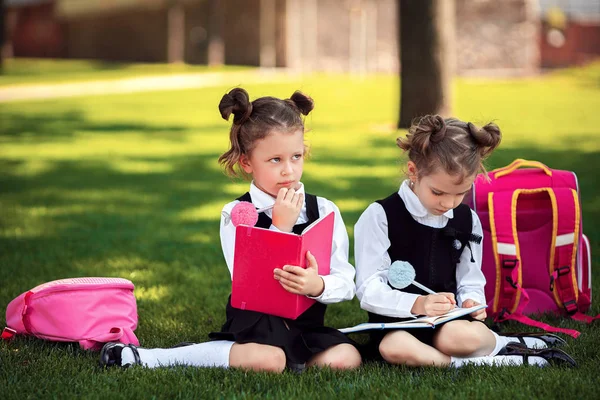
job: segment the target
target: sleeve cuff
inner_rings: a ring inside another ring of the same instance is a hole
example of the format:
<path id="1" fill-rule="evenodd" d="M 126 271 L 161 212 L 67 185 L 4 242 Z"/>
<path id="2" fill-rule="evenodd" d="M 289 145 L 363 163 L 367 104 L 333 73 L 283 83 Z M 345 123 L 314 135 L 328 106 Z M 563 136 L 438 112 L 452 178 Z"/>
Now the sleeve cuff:
<path id="1" fill-rule="evenodd" d="M 269 230 L 275 231 L 278 232 L 283 232 L 274 225 L 272 223 L 269 228 Z"/>
<path id="2" fill-rule="evenodd" d="M 409 293 L 405 293 L 405 294 L 401 300 L 398 304 L 398 308 L 402 310 L 407 310 L 407 314 L 409 318 L 410 317 L 416 318 L 417 316 L 416 314 L 412 314 L 410 310 L 412 310 L 412 308 L 417 299 L 421 295 Z"/>
<path id="3" fill-rule="evenodd" d="M 325 293 L 326 293 L 328 285 L 327 284 L 327 278 L 329 277 L 328 275 L 324 276 L 321 276 L 319 275 L 322 280 L 324 285 L 322 293 L 318 296 L 314 297 L 312 296 L 306 295 L 306 297 L 314 300 L 319 301 L 323 299 Z"/>
<path id="4" fill-rule="evenodd" d="M 468 293 L 461 294 L 458 296 L 458 301 L 461 307 L 464 301 L 468 299 L 472 299 L 480 304 L 486 304 L 485 298 L 480 293 L 474 292 L 466 292 Z"/>

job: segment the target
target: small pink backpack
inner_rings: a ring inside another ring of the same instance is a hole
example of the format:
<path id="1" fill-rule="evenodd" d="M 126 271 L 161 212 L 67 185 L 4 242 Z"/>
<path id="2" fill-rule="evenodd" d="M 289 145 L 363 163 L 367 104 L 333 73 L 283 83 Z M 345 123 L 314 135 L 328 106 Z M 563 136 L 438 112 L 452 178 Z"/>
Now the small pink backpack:
<path id="1" fill-rule="evenodd" d="M 25 334 L 52 341 L 79 342 L 81 348 L 98 350 L 105 343 L 111 341 L 140 345 L 133 331 L 137 328 L 138 317 L 133 283 L 128 280 L 120 278 L 91 278 L 75 278 L 58 280 L 42 284 L 22 294 L 9 303 L 6 312 L 7 325 L 2 334 L 2 339 L 8 339 L 15 334 Z"/>
<path id="2" fill-rule="evenodd" d="M 482 173 L 478 176 L 473 186 L 471 205 L 480 218 L 484 234 L 482 270 L 486 278 L 485 294 L 488 301 L 488 311 L 496 321 L 514 320 L 552 332 L 562 332 L 577 338 L 579 331 L 554 327 L 528 317 L 531 313 L 556 312 L 582 322 L 589 323 L 600 316 L 593 317 L 582 314 L 590 308 L 592 295 L 590 246 L 587 238 L 583 233 L 580 200 L 576 175 L 572 172 L 551 169 L 539 162 L 518 159 L 509 165 L 489 173 L 489 181 Z M 526 169 L 518 169 L 523 166 L 530 167 Z"/>

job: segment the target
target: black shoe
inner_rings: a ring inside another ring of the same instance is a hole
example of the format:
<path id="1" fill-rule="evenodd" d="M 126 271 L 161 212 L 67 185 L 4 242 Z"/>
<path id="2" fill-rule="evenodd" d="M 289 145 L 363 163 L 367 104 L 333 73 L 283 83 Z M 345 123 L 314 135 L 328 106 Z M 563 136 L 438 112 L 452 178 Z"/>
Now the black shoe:
<path id="1" fill-rule="evenodd" d="M 537 349 L 529 348 L 519 343 L 510 343 L 500 350 L 499 355 L 513 356 L 518 355 L 523 357 L 523 364 L 528 366 L 528 358 L 531 356 L 535 356 L 540 357 L 552 364 L 559 365 L 565 365 L 569 367 L 578 367 L 575 361 L 572 357 L 562 350 L 554 348 L 549 348 Z"/>
<path id="2" fill-rule="evenodd" d="M 306 368 L 306 363 L 293 363 L 288 361 L 286 364 L 286 367 L 292 372 L 296 374 L 300 374 L 303 373 Z"/>
<path id="3" fill-rule="evenodd" d="M 548 347 L 553 347 L 565 345 L 566 341 L 560 337 L 556 335 L 548 333 L 532 332 L 512 332 L 510 333 L 499 333 L 499 336 L 514 337 L 519 339 L 522 344 L 526 344 L 524 338 L 529 337 L 541 340 L 545 342 Z"/>
<path id="4" fill-rule="evenodd" d="M 101 350 L 100 355 L 99 365 L 102 367 L 110 367 L 115 366 L 127 367 L 131 364 L 122 365 L 122 360 L 121 355 L 122 351 L 126 346 L 132 350 L 134 357 L 134 364 L 141 365 L 140 357 L 136 346 L 132 344 L 126 344 L 115 342 L 107 342 Z"/>

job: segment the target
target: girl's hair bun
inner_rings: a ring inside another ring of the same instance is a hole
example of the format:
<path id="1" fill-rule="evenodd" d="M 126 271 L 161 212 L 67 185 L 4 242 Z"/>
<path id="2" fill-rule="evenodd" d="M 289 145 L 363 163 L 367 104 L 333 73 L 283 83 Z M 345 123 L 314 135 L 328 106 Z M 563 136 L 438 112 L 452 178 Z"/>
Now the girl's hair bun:
<path id="1" fill-rule="evenodd" d="M 433 144 L 441 142 L 446 135 L 447 127 L 445 120 L 439 115 L 427 115 L 415 120 L 411 126 L 406 139 L 400 138 L 397 139 L 397 146 L 406 151 L 412 151 L 422 155 L 429 153 Z"/>
<path id="2" fill-rule="evenodd" d="M 439 115 L 430 115 L 425 117 L 425 121 L 421 122 L 424 126 L 430 132 L 430 136 L 429 140 L 434 143 L 440 142 L 444 139 L 447 130 L 445 120 Z"/>
<path id="3" fill-rule="evenodd" d="M 241 88 L 235 88 L 223 96 L 219 104 L 219 110 L 223 119 L 228 120 L 231 114 L 233 113 L 234 117 L 233 123 L 239 125 L 243 124 L 250 116 L 252 112 L 252 104 L 249 99 L 247 91 Z"/>
<path id="4" fill-rule="evenodd" d="M 479 148 L 480 154 L 482 158 L 487 157 L 499 144 L 501 140 L 501 133 L 499 127 L 495 124 L 491 122 L 481 128 L 478 128 L 473 124 L 469 122 L 467 124 L 468 131 Z"/>
<path id="5" fill-rule="evenodd" d="M 314 102 L 312 98 L 306 95 L 299 91 L 295 91 L 291 97 L 287 101 L 292 103 L 299 111 L 303 115 L 308 115 L 314 108 Z"/>

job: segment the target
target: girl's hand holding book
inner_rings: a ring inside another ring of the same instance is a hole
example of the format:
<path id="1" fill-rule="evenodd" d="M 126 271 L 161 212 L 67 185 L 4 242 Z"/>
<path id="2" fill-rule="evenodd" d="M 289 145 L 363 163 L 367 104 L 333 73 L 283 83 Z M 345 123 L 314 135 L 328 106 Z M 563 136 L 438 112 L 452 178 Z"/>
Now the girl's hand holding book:
<path id="1" fill-rule="evenodd" d="M 274 269 L 274 279 L 279 281 L 284 289 L 291 293 L 303 295 L 307 295 L 313 297 L 318 297 L 324 291 L 324 281 L 318 274 L 318 265 L 316 259 L 310 252 L 305 253 L 308 263 L 307 269 L 299 266 L 286 265 L 281 269 L 278 268 Z"/>
<path id="2" fill-rule="evenodd" d="M 487 317 L 486 308 L 476 311 L 469 315 L 475 319 L 483 321 Z M 466 299 L 462 304 L 462 308 L 467 308 L 479 305 L 480 303 L 477 302 L 471 299 Z"/>
<path id="3" fill-rule="evenodd" d="M 290 189 L 284 187 L 279 190 L 273 207 L 272 218 L 272 222 L 275 227 L 281 231 L 286 232 L 291 232 L 298 218 L 304 202 L 304 194 L 300 193 L 296 193 L 294 189 L 290 188 Z"/>
<path id="4" fill-rule="evenodd" d="M 411 313 L 419 315 L 434 316 L 439 316 L 445 314 L 456 307 L 456 301 L 452 293 L 439 292 L 441 293 L 418 297 L 411 310 Z"/>

